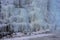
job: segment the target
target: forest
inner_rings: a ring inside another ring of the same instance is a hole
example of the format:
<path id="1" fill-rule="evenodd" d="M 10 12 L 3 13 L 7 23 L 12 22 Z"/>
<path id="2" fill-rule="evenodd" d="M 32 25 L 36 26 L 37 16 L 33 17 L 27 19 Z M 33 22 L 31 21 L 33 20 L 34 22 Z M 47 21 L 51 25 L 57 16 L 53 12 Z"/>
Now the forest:
<path id="1" fill-rule="evenodd" d="M 10 35 L 14 33 L 16 34 L 16 33 L 20 32 L 25 34 L 26 35 L 30 35 L 35 32 L 40 33 L 38 32 L 44 31 L 42 33 L 46 32 L 44 33 L 48 32 L 49 33 L 55 32 L 59 32 L 60 30 L 60 8 L 59 3 L 60 1 L 58 0 L 57 1 L 51 0 L 0 0 L 0 38 L 4 37 L 2 36 Z M 57 4 L 58 4 L 58 5 L 57 6 Z"/>

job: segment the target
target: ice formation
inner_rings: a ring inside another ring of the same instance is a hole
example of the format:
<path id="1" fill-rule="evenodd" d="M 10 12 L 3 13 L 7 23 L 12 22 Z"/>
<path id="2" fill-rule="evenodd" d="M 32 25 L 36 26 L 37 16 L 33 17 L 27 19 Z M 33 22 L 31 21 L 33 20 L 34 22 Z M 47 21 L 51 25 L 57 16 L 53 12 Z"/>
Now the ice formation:
<path id="1" fill-rule="evenodd" d="M 13 27 L 14 32 L 18 32 L 18 31 L 24 32 L 25 33 L 25 32 L 28 33 L 29 32 L 39 31 L 39 30 L 46 30 L 46 29 L 49 29 L 51 31 L 51 30 L 55 30 L 56 27 L 57 25 L 57 28 L 59 30 L 59 25 L 60 25 L 60 22 L 59 22 L 60 19 L 59 17 L 60 14 L 59 14 L 59 11 L 60 9 L 57 8 L 59 7 L 59 4 L 57 5 L 57 3 L 59 0 L 57 0 L 57 2 L 53 0 L 48 1 L 48 0 L 3 0 L 1 1 L 1 6 L 2 8 L 1 8 L 1 13 L 0 13 L 0 21 L 2 20 L 5 20 L 1 22 L 0 23 L 5 24 L 6 23 L 6 24 L 10 24 Z M 57 24 L 57 23 L 59 23 Z M 54 2 L 53 1 L 54 1 Z M 56 4 L 56 5 L 55 5 Z M 52 28 L 53 27 L 53 28 Z"/>

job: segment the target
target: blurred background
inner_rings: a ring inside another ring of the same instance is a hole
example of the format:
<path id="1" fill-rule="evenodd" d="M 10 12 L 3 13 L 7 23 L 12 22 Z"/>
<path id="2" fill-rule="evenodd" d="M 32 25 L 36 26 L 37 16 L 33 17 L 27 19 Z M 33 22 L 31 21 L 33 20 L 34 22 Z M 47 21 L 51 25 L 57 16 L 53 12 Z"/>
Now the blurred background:
<path id="1" fill-rule="evenodd" d="M 7 35 L 10 35 L 14 33 L 17 34 L 19 32 L 20 32 L 26 35 L 30 35 L 34 32 L 38 32 L 41 33 L 39 32 L 43 33 L 47 31 L 50 33 L 59 33 L 60 31 L 60 7 L 59 3 L 60 5 L 60 0 L 0 0 L 0 37 Z M 41 32 L 42 31 L 44 32 Z"/>

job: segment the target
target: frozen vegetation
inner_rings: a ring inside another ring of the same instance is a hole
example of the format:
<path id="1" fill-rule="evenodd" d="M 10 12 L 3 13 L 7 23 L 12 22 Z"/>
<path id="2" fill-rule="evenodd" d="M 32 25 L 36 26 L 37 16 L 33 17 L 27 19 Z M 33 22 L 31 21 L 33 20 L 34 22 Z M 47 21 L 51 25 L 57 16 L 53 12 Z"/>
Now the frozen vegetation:
<path id="1" fill-rule="evenodd" d="M 59 32 L 60 30 L 60 17 L 59 19 L 60 15 L 60 11 L 59 7 L 60 9 L 59 3 L 60 5 L 59 1 L 60 2 L 59 0 L 0 0 L 0 37 L 5 36 L 10 37 L 12 34 L 13 36 L 11 37 L 13 37 L 17 36 L 21 37 L 22 36 L 28 36 L 41 34 L 48 33 L 52 33 Z M 19 35 L 20 33 L 21 35 L 20 36 Z"/>
<path id="2" fill-rule="evenodd" d="M 47 26 L 48 24 L 47 22 L 45 22 L 44 17 L 45 16 L 44 14 L 46 14 L 47 13 L 47 0 L 45 1 L 44 0 L 34 0 L 32 1 L 32 0 L 19 0 L 17 1 L 17 0 L 12 0 L 12 1 L 9 1 L 7 0 L 5 1 L 3 0 L 1 1 L 1 13 L 0 14 L 3 15 L 1 16 L 1 20 L 5 20 L 5 21 L 8 20 L 8 23 L 7 24 L 10 24 L 10 27 L 13 27 L 13 30 L 15 32 L 21 31 L 21 32 L 24 31 L 27 32 L 27 33 L 30 32 L 30 33 L 35 31 L 43 30 L 46 29 Z M 4 17 L 2 18 L 2 16 Z M 5 20 L 5 19 L 7 19 Z M 49 29 L 47 28 L 47 29 Z M 11 3 L 10 3 L 11 2 Z M 45 23 L 46 23 L 46 24 Z M 44 24 L 44 25 L 43 25 Z"/>

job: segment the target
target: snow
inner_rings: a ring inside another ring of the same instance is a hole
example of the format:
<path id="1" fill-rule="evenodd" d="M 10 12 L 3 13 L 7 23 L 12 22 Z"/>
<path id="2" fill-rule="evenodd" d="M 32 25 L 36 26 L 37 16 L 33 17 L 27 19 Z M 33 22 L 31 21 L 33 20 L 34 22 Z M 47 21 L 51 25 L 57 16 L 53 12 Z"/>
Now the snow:
<path id="1" fill-rule="evenodd" d="M 24 8 L 15 8 L 15 5 L 11 3 L 13 3 L 13 0 L 10 1 L 10 0 L 7 0 L 4 2 L 4 0 L 2 1 L 2 13 L 4 13 L 6 15 L 3 17 L 9 20 L 9 23 L 11 23 L 11 25 L 13 25 L 15 30 L 15 31 L 18 31 L 18 28 L 20 30 L 18 26 L 19 26 L 19 23 L 23 23 L 23 24 L 26 23 L 27 25 L 25 25 L 25 26 L 23 25 L 24 26 L 24 30 L 26 30 L 26 31 L 29 30 L 30 31 L 30 29 L 32 30 L 34 28 L 34 26 L 38 29 L 38 28 L 40 28 L 40 25 L 41 25 L 41 29 L 44 23 L 44 27 L 46 25 L 47 26 L 47 23 L 44 21 L 44 15 L 46 12 L 45 11 L 47 11 L 46 7 L 47 7 L 47 0 L 45 1 L 44 0 L 34 0 L 32 1 L 32 0 L 29 0 L 27 1 L 27 0 L 20 0 L 21 1 L 21 5 L 23 5 L 24 6 Z M 19 0 L 17 1 L 15 0 L 16 3 L 17 3 L 18 6 L 18 2 Z M 18 23 L 18 24 L 15 25 L 14 23 Z M 31 21 L 31 23 L 29 23 L 29 20 Z M 37 28 L 36 25 L 39 25 Z M 36 21 L 37 23 L 34 23 Z M 30 17 L 31 19 L 28 18 Z M 24 4 L 25 2 L 26 4 Z M 6 6 L 5 4 L 7 4 Z M 30 24 L 32 24 L 32 26 Z M 35 25 L 35 24 L 37 24 Z M 4 2 L 4 3 L 3 2 Z M 38 21 L 39 20 L 39 21 Z M 46 24 L 45 23 L 46 23 Z M 30 26 L 31 26 L 31 27 Z M 33 28 L 32 28 L 33 27 Z"/>
<path id="2" fill-rule="evenodd" d="M 32 32 L 32 34 L 38 34 L 47 33 L 51 31 L 48 29 L 44 30 L 41 30 L 36 32 Z"/>
<path id="3" fill-rule="evenodd" d="M 45 32 L 53 32 L 54 31 L 55 32 L 55 31 L 59 31 L 60 30 L 60 27 L 59 26 L 60 26 L 60 6 L 59 6 L 60 3 L 59 2 L 60 2 L 59 0 L 56 1 L 56 0 L 51 0 L 49 1 L 49 5 L 48 5 L 48 0 L 34 0 L 32 1 L 32 0 L 20 0 L 21 1 L 21 5 L 19 5 L 19 2 L 18 2 L 19 0 L 17 1 L 17 0 L 15 0 L 16 3 L 18 6 L 23 6 L 23 8 L 19 8 L 18 7 L 16 8 L 15 5 L 13 4 L 14 1 L 13 0 L 2 0 L 1 2 L 2 2 L 2 5 L 1 6 L 2 6 L 1 12 L 2 14 L 0 14 L 0 20 L 1 22 L 0 22 L 0 27 L 2 27 L 0 29 L 7 25 L 9 22 L 11 25 L 10 26 L 13 27 L 13 29 L 16 34 L 17 35 L 13 34 L 14 36 L 16 36 L 16 37 L 19 36 L 19 37 L 24 35 L 24 33 L 27 33 L 28 34 L 28 33 L 31 33 L 31 35 L 33 35 L 33 36 L 29 36 L 29 37 L 16 38 L 16 40 L 18 39 L 24 39 L 27 38 L 28 40 L 29 38 L 35 38 L 35 36 L 37 37 L 40 37 L 40 33 L 45 33 Z M 22 32 L 22 33 L 17 33 L 19 31 L 19 32 Z M 35 35 L 35 34 L 39 34 L 39 35 Z M 48 5 L 48 8 L 47 8 L 47 5 Z M 42 36 L 46 34 L 41 35 Z M 6 39 L 6 40 L 9 40 L 9 39 Z M 15 38 L 13 38 L 14 40 Z M 10 40 L 12 40 L 11 38 Z M 49 12 L 47 13 L 47 12 Z M 30 21 L 30 22 L 29 22 Z M 6 23 L 7 23 L 7 24 Z M 36 31 L 36 32 L 35 31 Z M 23 34 L 22 34 L 23 33 Z M 20 34 L 21 34 L 21 35 Z M 48 35 L 48 34 L 47 34 Z M 34 36 L 35 35 L 35 36 Z"/>
<path id="4" fill-rule="evenodd" d="M 3 40 L 28 40 L 34 38 L 35 38 L 39 37 L 37 38 L 49 36 L 53 36 L 53 34 L 38 34 L 40 35 L 35 35 L 31 36 L 33 35 L 29 36 L 21 37 L 9 38 Z"/>

